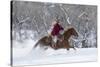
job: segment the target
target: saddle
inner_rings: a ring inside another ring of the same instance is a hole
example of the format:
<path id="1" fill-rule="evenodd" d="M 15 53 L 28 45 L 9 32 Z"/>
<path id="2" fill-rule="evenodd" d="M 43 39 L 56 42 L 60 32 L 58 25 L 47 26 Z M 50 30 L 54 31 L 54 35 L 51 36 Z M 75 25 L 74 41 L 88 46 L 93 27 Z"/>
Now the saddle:
<path id="1" fill-rule="evenodd" d="M 58 35 L 58 41 L 60 41 L 60 43 L 63 39 L 64 41 L 64 39 L 63 35 L 59 34 L 61 35 Z"/>

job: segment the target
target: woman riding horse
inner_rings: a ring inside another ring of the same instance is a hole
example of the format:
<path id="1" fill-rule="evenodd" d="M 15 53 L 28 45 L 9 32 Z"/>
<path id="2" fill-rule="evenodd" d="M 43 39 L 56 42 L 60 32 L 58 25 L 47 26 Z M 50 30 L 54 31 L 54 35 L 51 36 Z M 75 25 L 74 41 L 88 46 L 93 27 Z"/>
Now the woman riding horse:
<path id="1" fill-rule="evenodd" d="M 53 43 L 52 44 L 53 41 L 52 36 L 48 35 L 50 36 L 46 36 L 42 38 L 35 44 L 34 48 L 38 46 L 39 44 L 41 48 L 42 47 L 47 46 L 52 48 L 56 50 L 61 48 L 65 48 L 65 49 L 69 50 L 69 48 L 74 48 L 74 47 L 70 45 L 69 40 L 70 37 L 73 36 L 77 36 L 78 38 L 78 34 L 74 28 L 70 28 L 64 32 L 62 36 L 63 37 L 65 38 L 61 41 L 57 40 L 57 42 L 53 44 L 57 45 L 54 47 L 52 47 Z"/>

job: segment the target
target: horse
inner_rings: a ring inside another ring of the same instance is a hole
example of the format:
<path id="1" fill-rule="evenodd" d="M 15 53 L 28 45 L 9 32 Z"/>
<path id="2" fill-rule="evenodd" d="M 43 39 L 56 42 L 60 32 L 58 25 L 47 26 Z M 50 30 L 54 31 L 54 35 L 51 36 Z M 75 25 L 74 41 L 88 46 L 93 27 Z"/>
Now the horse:
<path id="1" fill-rule="evenodd" d="M 78 34 L 74 28 L 69 28 L 71 29 L 66 30 L 61 36 L 62 41 L 57 40 L 57 42 L 55 44 L 54 42 L 51 35 L 47 36 L 45 36 L 38 41 L 35 45 L 34 48 L 36 48 L 40 43 L 40 47 L 43 47 L 48 46 L 45 48 L 43 49 L 47 49 L 47 47 L 49 47 L 53 48 L 55 50 L 62 48 L 64 48 L 68 50 L 70 49 L 68 48 L 75 48 L 71 46 L 70 47 L 69 41 L 68 41 L 71 36 L 74 35 L 72 36 L 77 36 L 78 38 Z M 57 45 L 54 47 L 52 47 L 52 45 Z"/>

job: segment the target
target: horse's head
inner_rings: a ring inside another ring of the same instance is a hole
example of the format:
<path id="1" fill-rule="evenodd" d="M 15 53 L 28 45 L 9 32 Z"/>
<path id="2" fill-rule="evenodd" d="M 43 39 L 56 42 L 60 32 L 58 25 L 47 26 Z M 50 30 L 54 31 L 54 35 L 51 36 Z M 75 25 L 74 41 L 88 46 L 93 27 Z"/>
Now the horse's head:
<path id="1" fill-rule="evenodd" d="M 70 28 L 69 31 L 70 29 L 71 35 L 73 35 L 77 37 L 78 37 L 78 34 L 74 28 Z"/>

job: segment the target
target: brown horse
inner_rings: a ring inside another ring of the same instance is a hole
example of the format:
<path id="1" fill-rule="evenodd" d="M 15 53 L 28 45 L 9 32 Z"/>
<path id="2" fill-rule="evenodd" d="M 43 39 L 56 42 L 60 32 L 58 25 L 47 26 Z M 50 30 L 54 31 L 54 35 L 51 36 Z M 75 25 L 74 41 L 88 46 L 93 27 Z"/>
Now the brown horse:
<path id="1" fill-rule="evenodd" d="M 52 48 L 56 50 L 61 48 L 65 48 L 65 49 L 69 50 L 69 48 L 75 48 L 71 46 L 70 47 L 69 41 L 68 41 L 71 36 L 73 35 L 74 36 L 78 36 L 78 34 L 74 28 L 71 28 L 67 30 L 67 32 L 66 30 L 62 36 L 61 34 L 62 41 L 57 40 L 57 42 L 55 44 L 51 36 L 46 36 L 42 38 L 35 44 L 34 48 L 37 47 L 37 46 L 39 43 L 41 48 L 42 47 L 47 46 Z M 54 47 L 52 47 L 52 45 L 57 45 Z"/>

